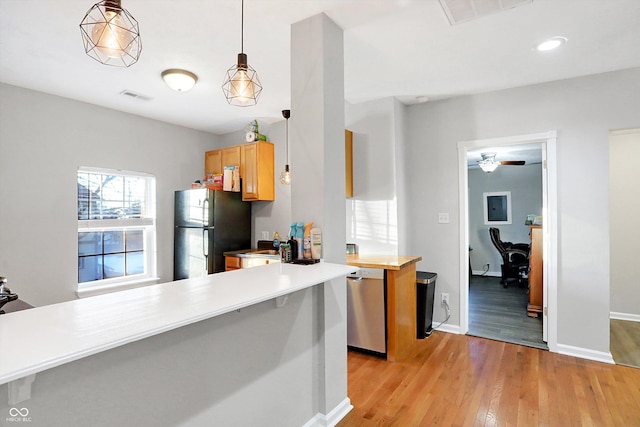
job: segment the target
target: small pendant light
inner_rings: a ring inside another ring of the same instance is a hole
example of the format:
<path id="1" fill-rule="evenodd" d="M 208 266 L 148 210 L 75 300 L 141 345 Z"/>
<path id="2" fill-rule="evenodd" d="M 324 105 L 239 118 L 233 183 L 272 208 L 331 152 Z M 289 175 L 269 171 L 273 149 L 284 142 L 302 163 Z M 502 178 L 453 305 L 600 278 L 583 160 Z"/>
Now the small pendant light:
<path id="1" fill-rule="evenodd" d="M 248 65 L 247 56 L 243 51 L 244 2 L 244 0 L 242 0 L 241 40 L 241 53 L 238 54 L 237 64 L 228 69 L 226 73 L 226 77 L 222 87 L 225 96 L 229 104 L 243 107 L 256 105 L 262 90 L 262 86 L 260 82 L 256 71 L 252 67 Z"/>
<path id="2" fill-rule="evenodd" d="M 89 56 L 102 64 L 115 66 L 128 67 L 138 61 L 142 48 L 138 23 L 128 11 L 121 6 L 121 0 L 104 0 L 95 4 L 86 14 L 80 25 L 85 52 Z"/>
<path id="3" fill-rule="evenodd" d="M 291 180 L 290 169 L 288 155 L 288 120 L 290 117 L 290 110 L 282 110 L 282 114 L 286 121 L 286 136 L 285 140 L 286 158 L 286 162 L 285 167 L 280 176 L 280 182 L 285 185 L 291 185 Z"/>

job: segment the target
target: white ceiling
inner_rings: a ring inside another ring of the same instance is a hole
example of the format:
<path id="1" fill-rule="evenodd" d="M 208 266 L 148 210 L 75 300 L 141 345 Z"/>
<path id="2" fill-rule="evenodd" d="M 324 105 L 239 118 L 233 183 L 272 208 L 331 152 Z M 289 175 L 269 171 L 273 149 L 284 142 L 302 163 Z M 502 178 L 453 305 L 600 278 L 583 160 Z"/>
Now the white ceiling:
<path id="1" fill-rule="evenodd" d="M 322 11 L 344 29 L 345 51 L 345 98 L 352 103 L 387 97 L 396 97 L 407 104 L 417 103 L 419 96 L 434 100 L 640 66 L 640 0 L 538 0 L 451 26 L 439 0 L 245 0 L 244 52 L 260 76 L 264 89 L 258 106 L 243 108 L 229 106 L 223 96 L 221 86 L 225 71 L 235 63 L 240 49 L 240 0 L 123 0 L 122 5 L 139 21 L 143 48 L 140 61 L 129 68 L 105 67 L 84 54 L 78 23 L 96 0 L 0 0 L 0 81 L 6 83 L 70 98 L 217 134 L 238 130 L 254 118 L 264 123 L 282 120 L 280 110 L 290 108 L 290 25 Z M 159 74 L 167 68 L 183 68 L 198 74 L 199 82 L 190 92 L 178 93 L 165 86 Z M 543 53 L 531 50 L 535 44 L 552 36 L 565 36 L 569 41 L 557 51 Z M 120 95 L 124 89 L 151 98 L 147 101 Z M 477 3 L 515 2 L 511 0 L 473 0 Z"/>

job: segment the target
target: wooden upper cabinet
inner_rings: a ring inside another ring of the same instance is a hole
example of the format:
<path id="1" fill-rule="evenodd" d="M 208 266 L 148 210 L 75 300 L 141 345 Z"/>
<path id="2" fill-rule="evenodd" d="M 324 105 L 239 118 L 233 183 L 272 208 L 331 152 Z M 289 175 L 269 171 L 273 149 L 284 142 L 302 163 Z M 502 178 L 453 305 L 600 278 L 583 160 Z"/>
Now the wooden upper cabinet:
<path id="1" fill-rule="evenodd" d="M 349 130 L 345 130 L 345 168 L 346 190 L 346 197 L 349 198 L 353 197 L 353 132 Z"/>
<path id="2" fill-rule="evenodd" d="M 224 174 L 224 166 L 240 166 L 241 162 L 241 149 L 239 145 L 238 146 L 234 146 L 205 152 L 205 164 L 204 177 L 211 174 Z"/>
<path id="3" fill-rule="evenodd" d="M 239 145 L 237 146 L 233 146 L 220 149 L 221 153 L 222 169 L 226 166 L 240 166 L 241 162 L 241 149 Z"/>
<path id="4" fill-rule="evenodd" d="M 222 154 L 222 150 L 213 150 L 205 152 L 204 178 L 208 175 L 217 174 L 223 174 Z"/>
<path id="5" fill-rule="evenodd" d="M 266 141 L 255 141 L 257 142 L 248 143 L 241 145 L 241 155 L 240 170 L 242 178 L 242 198 L 246 201 L 256 201 L 260 200 L 269 201 L 273 201 L 275 197 L 274 158 L 274 145 Z"/>

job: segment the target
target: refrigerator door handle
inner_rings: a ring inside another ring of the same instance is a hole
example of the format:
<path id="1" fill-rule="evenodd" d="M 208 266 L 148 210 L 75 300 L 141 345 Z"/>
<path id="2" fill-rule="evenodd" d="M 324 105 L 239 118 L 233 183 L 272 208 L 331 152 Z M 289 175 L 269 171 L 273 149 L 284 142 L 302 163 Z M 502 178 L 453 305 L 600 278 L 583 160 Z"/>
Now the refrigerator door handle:
<path id="1" fill-rule="evenodd" d="M 209 233 L 208 229 L 204 228 L 202 231 L 202 237 L 203 235 L 202 242 L 202 251 L 203 255 L 205 258 L 205 262 L 206 264 L 206 259 L 208 256 L 208 233 Z"/>
<path id="2" fill-rule="evenodd" d="M 208 220 L 209 198 L 207 197 L 203 200 L 202 209 L 202 223 L 204 227 L 206 227 L 210 225 L 208 222 Z"/>

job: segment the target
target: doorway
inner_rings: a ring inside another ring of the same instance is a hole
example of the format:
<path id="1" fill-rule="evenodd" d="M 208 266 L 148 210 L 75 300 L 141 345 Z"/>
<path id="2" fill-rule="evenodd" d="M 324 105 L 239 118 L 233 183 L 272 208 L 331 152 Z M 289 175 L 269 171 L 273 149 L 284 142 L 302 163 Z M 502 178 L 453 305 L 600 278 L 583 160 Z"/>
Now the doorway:
<path id="1" fill-rule="evenodd" d="M 487 151 L 492 148 L 503 150 L 513 150 L 536 146 L 540 148 L 540 162 L 542 166 L 542 235 L 543 269 L 542 280 L 543 298 L 541 311 L 543 338 L 551 351 L 555 351 L 557 342 L 556 335 L 557 312 L 556 308 L 556 267 L 555 256 L 557 252 L 556 209 L 556 160 L 555 156 L 556 142 L 556 131 L 551 131 L 546 133 L 461 142 L 458 143 L 459 158 L 460 238 L 460 332 L 466 335 L 469 331 L 470 309 L 471 303 L 469 289 L 470 279 L 475 276 L 470 260 L 472 251 L 470 246 L 469 181 L 468 159 L 471 155 Z M 513 220 L 524 225 L 524 220 L 521 216 Z"/>

